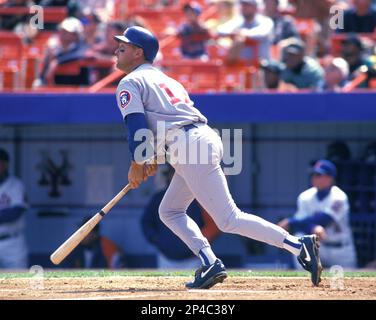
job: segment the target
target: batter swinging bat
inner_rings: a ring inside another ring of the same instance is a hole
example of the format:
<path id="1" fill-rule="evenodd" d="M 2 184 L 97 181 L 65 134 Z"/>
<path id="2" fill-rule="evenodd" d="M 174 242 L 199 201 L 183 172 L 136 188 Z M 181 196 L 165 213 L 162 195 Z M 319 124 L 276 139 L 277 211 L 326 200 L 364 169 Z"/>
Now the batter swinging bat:
<path id="1" fill-rule="evenodd" d="M 76 247 L 90 232 L 102 219 L 112 208 L 127 192 L 131 189 L 128 183 L 118 194 L 101 209 L 101 211 L 97 213 L 74 233 L 50 256 L 50 260 L 56 265 L 60 264 L 62 260 L 66 258 Z"/>

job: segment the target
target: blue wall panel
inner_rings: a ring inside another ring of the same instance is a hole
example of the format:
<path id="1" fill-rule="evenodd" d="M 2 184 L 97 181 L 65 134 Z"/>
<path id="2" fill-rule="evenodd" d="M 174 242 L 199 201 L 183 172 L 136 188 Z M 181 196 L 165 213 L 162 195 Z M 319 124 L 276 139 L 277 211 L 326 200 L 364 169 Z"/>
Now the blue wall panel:
<path id="1" fill-rule="evenodd" d="M 353 121 L 376 120 L 376 93 L 351 93 L 347 94 L 325 93 L 271 94 L 259 93 L 251 94 L 212 94 L 192 95 L 192 99 L 200 110 L 207 116 L 210 121 L 253 122 L 316 121 Z M 0 123 L 17 124 L 46 123 L 121 123 L 120 113 L 117 108 L 114 94 L 93 94 L 73 93 L 65 94 L 57 93 L 43 94 L 39 93 L 11 94 L 1 93 L 0 98 Z"/>

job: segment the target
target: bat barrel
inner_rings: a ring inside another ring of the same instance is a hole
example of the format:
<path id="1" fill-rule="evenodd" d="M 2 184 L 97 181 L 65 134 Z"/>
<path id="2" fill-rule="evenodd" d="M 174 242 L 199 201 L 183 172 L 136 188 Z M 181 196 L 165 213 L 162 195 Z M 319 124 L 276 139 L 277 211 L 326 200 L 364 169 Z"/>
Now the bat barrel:
<path id="1" fill-rule="evenodd" d="M 53 253 L 50 257 L 51 262 L 56 265 L 60 264 L 78 245 L 90 232 L 99 222 L 112 208 L 127 192 L 131 189 L 129 184 L 127 184 L 112 200 L 103 207 L 101 211 L 97 213 L 74 233 L 57 249 Z"/>
<path id="2" fill-rule="evenodd" d="M 99 222 L 103 217 L 102 213 L 97 213 L 74 233 L 57 249 L 55 251 L 50 257 L 51 262 L 57 265 L 61 263 L 61 261 L 65 259 L 78 245 L 92 230 Z"/>

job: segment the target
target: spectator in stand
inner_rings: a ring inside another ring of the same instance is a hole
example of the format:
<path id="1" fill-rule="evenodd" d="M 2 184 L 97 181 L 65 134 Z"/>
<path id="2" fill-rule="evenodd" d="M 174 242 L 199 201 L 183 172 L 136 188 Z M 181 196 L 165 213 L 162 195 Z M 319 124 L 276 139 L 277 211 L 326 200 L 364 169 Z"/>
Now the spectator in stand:
<path id="1" fill-rule="evenodd" d="M 232 21 L 237 17 L 235 4 L 235 0 L 212 0 L 211 3 L 213 3 L 216 7 L 217 14 L 215 18 L 208 19 L 205 23 L 206 27 L 211 31 L 209 32 L 217 33 L 226 32 L 227 25 L 236 22 Z"/>
<path id="2" fill-rule="evenodd" d="M 295 38 L 292 38 L 281 41 L 282 49 L 282 59 L 286 66 L 282 73 L 282 78 L 285 82 L 293 85 L 299 89 L 316 89 L 321 81 L 323 80 L 323 70 L 317 61 L 310 57 L 306 56 L 305 51 L 305 45 L 303 41 Z"/>
<path id="3" fill-rule="evenodd" d="M 38 34 L 38 29 L 33 26 L 30 22 L 30 19 L 33 17 L 29 14 L 14 14 L 10 15 L 0 15 L 0 30 L 4 30 L 11 31 L 17 34 L 22 40 L 25 45 L 31 43 L 33 38 Z M 29 12 L 31 6 L 35 5 L 36 1 L 26 0 L 10 0 L 1 5 L 0 4 L 1 8 L 18 9 Z"/>
<path id="4" fill-rule="evenodd" d="M 227 37 L 216 38 L 216 35 L 226 33 L 227 28 L 235 23 L 236 18 L 238 18 L 237 12 L 235 4 L 235 0 L 211 0 L 210 3 L 215 5 L 216 11 L 216 16 L 206 21 L 205 24 L 213 38 L 207 44 L 213 46 L 217 51 L 220 56 L 224 56 L 232 43 L 231 39 Z"/>
<path id="5" fill-rule="evenodd" d="M 263 71 L 263 79 L 264 84 L 262 87 L 266 89 L 277 90 L 278 90 L 281 80 L 281 73 L 283 69 L 283 68 L 282 64 L 277 61 L 269 60 L 264 60 L 260 62 L 261 71 L 262 69 Z"/>
<path id="6" fill-rule="evenodd" d="M 342 58 L 336 57 L 338 58 L 331 58 L 327 60 L 329 61 L 324 61 L 324 79 L 320 82 L 318 87 L 318 91 L 340 91 L 346 85 L 348 81 L 349 71 L 349 66 L 347 62 Z"/>
<path id="7" fill-rule="evenodd" d="M 365 66 L 370 69 L 373 69 L 373 63 L 370 58 L 367 54 L 365 54 L 364 46 L 362 42 L 359 37 L 355 34 L 349 34 L 342 42 L 342 48 L 341 50 L 342 56 L 347 62 L 349 66 L 349 73 L 348 80 L 351 81 L 356 78 L 359 73 L 362 66 Z M 369 88 L 369 81 L 367 80 L 363 82 L 357 87 L 362 88 Z"/>
<path id="8" fill-rule="evenodd" d="M 146 25 L 146 23 L 142 17 L 133 15 L 133 16 L 126 20 L 125 22 L 121 21 L 112 21 L 105 23 L 105 27 L 103 35 L 87 52 L 87 56 L 91 56 L 100 59 L 108 59 L 112 61 L 114 58 L 114 53 L 118 46 L 118 42 L 113 37 L 118 34 L 123 32 L 128 27 L 135 26 L 139 26 L 150 29 L 150 27 Z"/>
<path id="9" fill-rule="evenodd" d="M 45 7 L 62 7 L 67 8 L 67 13 L 68 17 L 78 17 L 80 14 L 80 6 L 78 0 L 41 0 L 39 4 L 40 6 Z M 46 22 L 45 21 L 43 30 L 57 30 L 59 25 L 59 23 L 51 22 Z"/>
<path id="10" fill-rule="evenodd" d="M 344 33 L 349 33 L 353 32 L 360 33 L 371 33 L 375 31 L 376 25 L 376 9 L 372 5 L 371 0 L 353 0 L 353 7 L 345 11 L 344 16 L 344 29 L 338 29 L 337 32 Z"/>
<path id="11" fill-rule="evenodd" d="M 3 15 L 5 16 L 0 16 L 0 29 L 3 30 L 14 31 L 15 29 L 18 25 L 26 23 L 29 19 L 28 15 Z M 34 3 L 33 1 L 29 0 L 10 0 L 6 2 L 0 7 L 4 8 L 25 7 L 30 7 L 35 4 Z"/>
<path id="12" fill-rule="evenodd" d="M 114 12 L 115 8 L 115 0 L 75 0 L 79 3 L 80 11 L 84 12 L 85 10 L 89 10 L 95 13 L 99 18 L 102 22 L 110 22 L 113 17 Z"/>
<path id="13" fill-rule="evenodd" d="M 159 1 L 161 6 L 164 7 L 174 6 L 174 5 L 176 6 L 178 2 L 178 0 L 161 0 Z"/>
<path id="14" fill-rule="evenodd" d="M 78 9 L 79 9 L 79 1 L 77 0 L 41 0 L 39 3 L 40 6 L 47 7 L 67 7 L 70 15 L 76 14 Z"/>
<path id="15" fill-rule="evenodd" d="M 200 265 L 200 261 L 176 235 L 160 220 L 158 212 L 159 205 L 174 174 L 174 169 L 168 164 L 163 172 L 165 180 L 165 187 L 154 195 L 146 207 L 141 220 L 142 229 L 147 240 L 158 249 L 157 262 L 158 268 L 176 268 L 180 269 L 195 268 Z M 201 207 L 197 201 L 193 201 L 187 210 L 187 214 L 197 223 L 205 237 L 210 241 L 214 240 L 219 235 L 219 230 L 207 212 Z"/>
<path id="16" fill-rule="evenodd" d="M 273 22 L 270 18 L 258 13 L 258 4 L 257 0 L 240 0 L 241 17 L 233 20 L 234 22 L 228 25 L 226 29 L 219 34 L 226 36 L 227 35 L 234 37 L 233 43 L 228 53 L 228 63 L 234 63 L 240 59 L 244 60 L 248 60 L 256 58 L 265 59 L 269 59 L 270 55 L 270 50 L 273 33 Z M 258 56 L 255 57 L 254 47 L 246 46 L 247 39 L 258 41 Z"/>
<path id="17" fill-rule="evenodd" d="M 128 17 L 125 22 L 121 21 L 110 21 L 104 24 L 105 27 L 102 36 L 99 41 L 92 45 L 90 47 L 85 53 L 86 58 L 92 58 L 101 64 L 98 66 L 90 67 L 90 83 L 94 83 L 108 75 L 114 70 L 114 53 L 118 48 L 118 42 L 114 38 L 114 36 L 124 32 L 127 27 L 134 26 L 139 26 L 150 29 L 145 20 L 141 16 L 133 15 Z M 161 53 L 158 53 L 155 61 L 162 59 Z"/>
<path id="18" fill-rule="evenodd" d="M 296 92 L 297 88 L 290 84 L 285 83 L 281 78 L 281 74 L 285 67 L 284 64 L 274 60 L 262 60 L 260 63 L 261 70 L 263 71 L 263 82 L 261 85 L 261 89 L 278 91 L 279 92 Z"/>
<path id="19" fill-rule="evenodd" d="M 298 18 L 310 18 L 315 19 L 322 27 L 328 21 L 330 13 L 330 7 L 336 4 L 338 0 L 289 0 L 289 3 L 295 8 L 295 12 L 294 16 Z"/>
<path id="20" fill-rule="evenodd" d="M 100 233 L 100 226 L 98 223 L 93 230 L 88 235 L 77 247 L 67 259 L 65 263 L 66 267 L 83 269 L 84 268 L 100 268 L 117 269 L 125 267 L 125 257 L 122 249 L 111 240 Z M 83 221 L 81 225 L 85 224 L 91 217 L 86 217 Z"/>
<path id="21" fill-rule="evenodd" d="M 264 6 L 265 6 L 264 10 L 264 14 L 272 19 L 274 23 L 273 32 L 272 44 L 278 44 L 282 40 L 293 37 L 300 38 L 300 36 L 296 27 L 294 19 L 288 15 L 282 15 L 279 10 L 279 6 L 280 0 L 264 0 Z"/>
<path id="22" fill-rule="evenodd" d="M 201 23 L 199 18 L 201 14 L 202 10 L 201 6 L 195 2 L 189 2 L 183 6 L 183 10 L 186 22 L 181 25 L 178 30 L 177 35 L 180 38 L 181 42 L 180 48 L 181 54 L 184 58 L 193 59 L 207 59 L 206 43 L 210 39 L 210 35 L 208 31 L 205 26 Z"/>
<path id="23" fill-rule="evenodd" d="M 307 55 L 314 56 L 318 54 L 324 55 L 330 48 L 330 36 L 332 32 L 329 22 L 330 20 L 330 7 L 336 4 L 338 0 L 289 0 L 290 4 L 295 8 L 295 12 L 294 16 L 297 21 L 298 29 L 306 43 L 306 51 Z M 313 24 L 309 23 L 310 18 L 313 22 Z"/>
<path id="24" fill-rule="evenodd" d="M 83 15 L 80 15 L 79 19 L 83 25 L 84 30 L 83 33 L 86 44 L 91 47 L 99 42 L 99 26 L 101 22 L 100 18 L 94 12 L 89 9 L 85 9 L 82 14 Z"/>
<path id="25" fill-rule="evenodd" d="M 153 9 L 164 8 L 175 6 L 175 7 L 178 6 L 180 1 L 178 0 L 139 0 L 139 1 L 143 6 L 144 7 Z"/>
<path id="26" fill-rule="evenodd" d="M 105 28 L 104 37 L 97 43 L 90 48 L 86 53 L 86 57 L 91 57 L 98 60 L 104 61 L 108 61 L 111 65 L 114 61 L 114 53 L 118 47 L 118 42 L 113 37 L 121 33 L 126 29 L 126 25 L 124 23 L 117 21 L 113 21 L 107 23 Z M 94 68 L 92 71 L 92 78 L 94 82 L 108 75 L 113 69 L 113 67 L 106 67 L 102 68 Z"/>
<path id="27" fill-rule="evenodd" d="M 321 36 L 327 37 L 330 33 L 329 18 L 330 20 L 330 10 L 331 6 L 336 5 L 339 0 L 289 0 L 289 3 L 295 8 L 295 12 L 294 16 L 298 19 L 314 19 L 317 23 L 317 27 L 319 27 Z"/>
<path id="28" fill-rule="evenodd" d="M 86 57 L 87 46 L 83 38 L 83 27 L 81 22 L 76 18 L 70 17 L 63 20 L 59 27 L 59 32 L 57 38 L 53 38 L 49 40 L 49 47 L 48 47 L 44 57 L 42 70 L 38 78 L 33 84 L 34 88 L 44 84 L 52 85 L 54 84 L 77 85 L 85 85 L 89 84 L 89 73 L 87 68 L 82 68 L 79 74 L 73 75 L 54 75 L 57 67 L 66 63 L 82 59 Z"/>
<path id="29" fill-rule="evenodd" d="M 104 35 L 101 40 L 92 46 L 90 51 L 94 57 L 98 57 L 104 59 L 108 59 L 113 60 L 114 51 L 118 48 L 118 42 L 114 38 L 115 35 L 117 35 L 126 29 L 127 27 L 125 23 L 118 21 L 113 21 L 108 23 L 107 23 L 105 28 Z"/>

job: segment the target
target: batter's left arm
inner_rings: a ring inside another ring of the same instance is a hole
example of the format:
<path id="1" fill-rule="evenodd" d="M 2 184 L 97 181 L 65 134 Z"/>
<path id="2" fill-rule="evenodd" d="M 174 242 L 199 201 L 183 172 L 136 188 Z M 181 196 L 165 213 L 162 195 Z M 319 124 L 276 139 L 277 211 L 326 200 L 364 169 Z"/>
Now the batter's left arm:
<path id="1" fill-rule="evenodd" d="M 128 181 L 132 189 L 133 188 L 137 188 L 143 181 L 147 180 L 148 176 L 154 175 L 156 171 L 156 164 L 152 163 L 146 164 L 144 161 L 140 162 L 135 156 L 136 150 L 141 144 L 146 143 L 150 145 L 151 141 L 136 141 L 135 136 L 137 131 L 148 128 L 145 115 L 142 113 L 132 113 L 127 115 L 125 119 L 127 125 L 128 131 L 128 137 L 129 149 L 132 159 L 130 168 L 128 174 Z M 144 138 L 148 140 L 148 137 Z"/>

